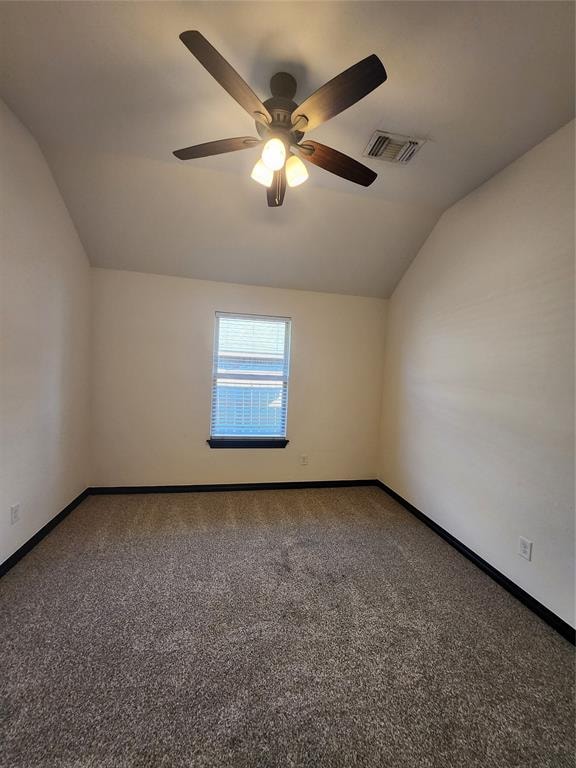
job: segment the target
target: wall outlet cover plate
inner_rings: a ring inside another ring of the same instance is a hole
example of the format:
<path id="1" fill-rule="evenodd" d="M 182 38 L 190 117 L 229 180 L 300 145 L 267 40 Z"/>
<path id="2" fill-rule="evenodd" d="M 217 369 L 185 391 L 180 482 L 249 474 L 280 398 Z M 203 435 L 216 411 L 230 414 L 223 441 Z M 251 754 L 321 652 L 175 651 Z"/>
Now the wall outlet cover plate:
<path id="1" fill-rule="evenodd" d="M 518 554 L 531 562 L 532 556 L 532 552 L 533 542 L 521 536 L 519 537 Z"/>

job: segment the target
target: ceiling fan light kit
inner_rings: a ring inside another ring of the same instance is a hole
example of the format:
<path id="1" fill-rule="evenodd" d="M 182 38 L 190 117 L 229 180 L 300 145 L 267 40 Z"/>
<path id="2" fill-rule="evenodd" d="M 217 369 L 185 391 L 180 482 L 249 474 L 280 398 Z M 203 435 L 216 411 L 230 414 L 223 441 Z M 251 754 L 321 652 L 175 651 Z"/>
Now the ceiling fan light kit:
<path id="1" fill-rule="evenodd" d="M 284 167 L 286 159 L 286 148 L 284 142 L 278 137 L 275 137 L 268 139 L 264 145 L 261 158 L 263 163 L 272 171 L 277 171 Z"/>
<path id="2" fill-rule="evenodd" d="M 305 134 L 356 103 L 386 80 L 386 71 L 377 56 L 372 54 L 335 77 L 316 91 L 299 105 L 293 101 L 297 88 L 296 80 L 288 73 L 278 72 L 270 80 L 272 97 L 263 103 L 232 67 L 198 31 L 185 31 L 179 38 L 204 67 L 237 102 L 253 117 L 259 137 L 239 137 L 214 141 L 177 150 L 173 154 L 180 159 L 184 160 L 241 150 L 263 145 L 261 154 L 252 171 L 251 178 L 267 188 L 267 202 L 270 207 L 282 206 L 287 186 L 296 187 L 308 180 L 308 170 L 301 158 L 345 179 L 367 187 L 375 180 L 377 174 L 354 159 L 320 143 L 309 140 L 303 141 Z"/>
<path id="3" fill-rule="evenodd" d="M 300 158 L 295 155 L 291 155 L 288 159 L 285 166 L 286 178 L 288 186 L 292 188 L 298 186 L 306 181 L 309 176 L 307 169 L 305 165 Z"/>
<path id="4" fill-rule="evenodd" d="M 268 168 L 265 164 L 262 159 L 259 159 L 252 170 L 251 178 L 258 183 L 266 187 L 270 187 L 272 183 L 274 175 L 274 171 Z"/>

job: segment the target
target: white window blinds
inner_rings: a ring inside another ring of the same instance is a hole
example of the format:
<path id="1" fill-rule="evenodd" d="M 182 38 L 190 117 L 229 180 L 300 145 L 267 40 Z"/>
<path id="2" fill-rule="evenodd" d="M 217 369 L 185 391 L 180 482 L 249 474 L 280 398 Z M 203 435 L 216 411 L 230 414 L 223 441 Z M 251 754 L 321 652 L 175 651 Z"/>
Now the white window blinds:
<path id="1" fill-rule="evenodd" d="M 216 327 L 214 349 L 211 426 L 211 438 L 223 437 L 286 438 L 286 428 L 290 341 L 290 320 L 286 318 L 216 313 Z"/>

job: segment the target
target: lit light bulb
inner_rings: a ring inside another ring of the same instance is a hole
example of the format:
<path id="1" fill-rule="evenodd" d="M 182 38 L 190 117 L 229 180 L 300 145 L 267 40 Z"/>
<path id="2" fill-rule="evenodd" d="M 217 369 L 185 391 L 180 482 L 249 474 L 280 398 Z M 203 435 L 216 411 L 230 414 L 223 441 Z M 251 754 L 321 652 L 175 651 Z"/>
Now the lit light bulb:
<path id="1" fill-rule="evenodd" d="M 252 179 L 266 187 L 271 187 L 274 172 L 267 167 L 262 160 L 258 160 L 253 169 L 251 175 Z"/>
<path id="2" fill-rule="evenodd" d="M 261 158 L 265 166 L 272 171 L 280 170 L 284 165 L 286 158 L 286 148 L 283 141 L 278 138 L 272 138 L 264 145 Z"/>
<path id="3" fill-rule="evenodd" d="M 289 187 L 295 187 L 305 182 L 309 176 L 307 169 L 305 165 L 300 158 L 295 155 L 291 155 L 287 161 L 285 170 L 287 183 Z"/>

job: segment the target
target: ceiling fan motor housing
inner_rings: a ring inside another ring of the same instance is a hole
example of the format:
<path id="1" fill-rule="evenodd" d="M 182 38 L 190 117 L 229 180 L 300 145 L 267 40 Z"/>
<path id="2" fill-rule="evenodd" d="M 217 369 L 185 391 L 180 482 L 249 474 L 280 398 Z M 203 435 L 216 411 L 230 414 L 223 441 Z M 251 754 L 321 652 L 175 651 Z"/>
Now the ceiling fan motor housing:
<path id="1" fill-rule="evenodd" d="M 305 134 L 300 131 L 293 131 L 291 117 L 298 104 L 293 101 L 297 86 L 296 80 L 288 73 L 281 72 L 274 74 L 270 81 L 270 88 L 273 96 L 263 103 L 273 119 L 269 127 L 260 122 L 255 123 L 257 132 L 263 139 L 273 134 L 287 137 L 291 132 L 290 143 L 299 142 Z"/>

